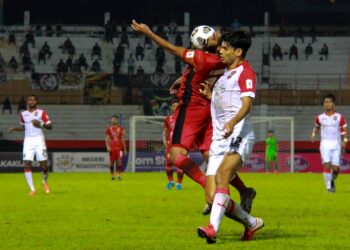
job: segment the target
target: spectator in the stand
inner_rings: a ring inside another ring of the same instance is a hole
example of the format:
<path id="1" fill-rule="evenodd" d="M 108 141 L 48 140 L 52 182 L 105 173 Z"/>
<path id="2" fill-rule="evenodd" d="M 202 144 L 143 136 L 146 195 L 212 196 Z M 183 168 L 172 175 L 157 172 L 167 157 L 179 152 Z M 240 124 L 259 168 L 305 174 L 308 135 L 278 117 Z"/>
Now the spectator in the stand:
<path id="1" fill-rule="evenodd" d="M 327 59 L 328 61 L 328 56 L 329 52 L 328 47 L 324 42 L 323 46 L 320 51 L 319 54 L 324 56 L 326 61 Z M 319 59 L 322 60 L 322 57 Z"/>
<path id="2" fill-rule="evenodd" d="M 281 60 L 283 59 L 283 56 L 281 48 L 276 42 L 272 49 L 272 56 L 275 61 L 277 57 L 278 58 Z"/>
<path id="3" fill-rule="evenodd" d="M 162 67 L 164 65 L 165 61 L 165 53 L 163 48 L 162 47 L 158 47 L 156 51 L 156 55 L 155 58 L 156 56 L 157 67 Z"/>
<path id="4" fill-rule="evenodd" d="M 147 49 L 152 49 L 153 47 L 151 39 L 149 37 L 145 36 L 144 43 L 144 47 Z"/>
<path id="5" fill-rule="evenodd" d="M 305 49 L 305 53 L 304 51 L 306 58 L 307 61 L 310 55 L 311 56 L 313 53 L 313 48 L 310 42 L 306 47 Z"/>
<path id="6" fill-rule="evenodd" d="M 40 24 L 37 24 L 35 27 L 35 36 L 42 36 L 42 28 Z"/>
<path id="7" fill-rule="evenodd" d="M 41 49 L 38 54 L 38 63 L 39 65 L 41 61 L 43 61 L 45 65 L 46 63 L 46 55 L 44 50 L 42 49 Z"/>
<path id="8" fill-rule="evenodd" d="M 79 63 L 80 67 L 84 67 L 85 70 L 89 69 L 88 68 L 88 64 L 86 59 L 84 55 L 85 54 L 81 54 L 78 60 L 79 60 Z"/>
<path id="9" fill-rule="evenodd" d="M 27 109 L 27 104 L 24 96 L 22 96 L 18 103 L 17 110 L 17 114 L 18 114 L 22 111 L 28 110 Z"/>
<path id="10" fill-rule="evenodd" d="M 43 45 L 41 50 L 43 50 L 46 56 L 47 55 L 48 55 L 48 59 L 50 59 L 52 55 L 52 53 L 50 49 L 50 47 L 47 42 L 46 40 L 44 44 L 45 45 Z"/>
<path id="11" fill-rule="evenodd" d="M 130 47 L 128 36 L 126 32 L 125 32 L 123 33 L 122 33 L 120 42 L 122 45 L 126 44 L 128 49 L 129 49 L 129 45 Z"/>
<path id="12" fill-rule="evenodd" d="M 169 30 L 169 34 L 173 34 L 172 35 L 176 34 L 177 30 L 177 22 L 176 18 L 174 14 L 172 14 L 169 24 L 168 28 Z"/>
<path id="13" fill-rule="evenodd" d="M 136 74 L 139 75 L 144 75 L 145 73 L 143 67 L 140 65 L 137 69 L 137 70 Z"/>
<path id="14" fill-rule="evenodd" d="M 182 68 L 181 63 L 182 63 L 181 59 L 177 56 L 175 56 L 175 73 L 179 75 L 180 74 L 182 73 Z"/>
<path id="15" fill-rule="evenodd" d="M 17 46 L 16 45 L 16 36 L 14 32 L 15 31 L 11 31 L 9 34 L 8 40 L 8 44 L 11 45 Z"/>
<path id="16" fill-rule="evenodd" d="M 82 73 L 79 61 L 77 58 L 72 65 L 72 72 L 75 73 Z"/>
<path id="17" fill-rule="evenodd" d="M 18 67 L 19 65 L 17 61 L 14 56 L 12 56 L 9 62 L 9 64 L 10 68 L 14 71 L 12 72 L 17 72 Z"/>
<path id="18" fill-rule="evenodd" d="M 310 35 L 312 40 L 311 43 L 317 42 L 317 40 L 316 36 L 317 32 L 314 26 L 312 26 L 310 30 Z"/>
<path id="19" fill-rule="evenodd" d="M 144 49 L 140 44 L 139 42 L 136 48 L 136 60 L 139 61 L 139 60 L 143 61 L 144 57 Z"/>
<path id="20" fill-rule="evenodd" d="M 300 26 L 298 26 L 295 33 L 295 43 L 299 42 L 298 41 L 299 38 L 303 44 L 304 42 L 304 36 L 303 31 Z"/>
<path id="21" fill-rule="evenodd" d="M 92 65 L 91 70 L 95 72 L 101 72 L 102 70 L 99 62 L 97 59 L 93 61 Z"/>
<path id="22" fill-rule="evenodd" d="M 177 33 L 175 39 L 175 45 L 181 47 L 183 46 L 183 41 L 182 37 L 180 33 Z"/>
<path id="23" fill-rule="evenodd" d="M 59 63 L 57 65 L 56 69 L 58 74 L 59 74 L 67 72 L 66 64 L 64 63 L 63 59 L 60 59 Z"/>
<path id="24" fill-rule="evenodd" d="M 136 59 L 134 59 L 132 54 L 130 54 L 128 60 L 128 73 L 129 75 L 133 75 L 134 74 L 135 60 Z"/>
<path id="25" fill-rule="evenodd" d="M 102 58 L 102 52 L 101 48 L 98 44 L 97 42 L 96 42 L 92 49 L 91 60 L 93 60 L 95 55 L 96 56 L 97 56 L 100 61 Z"/>
<path id="26" fill-rule="evenodd" d="M 295 59 L 298 60 L 298 49 L 294 43 L 290 48 L 289 51 L 289 60 L 291 60 L 292 56 L 295 56 Z"/>
<path id="27" fill-rule="evenodd" d="M 29 55 L 28 59 L 24 60 L 27 62 L 23 63 L 23 72 L 29 72 L 34 73 L 35 71 L 34 65 L 30 57 Z"/>
<path id="28" fill-rule="evenodd" d="M 69 56 L 66 61 L 66 68 L 67 72 L 70 71 L 72 71 L 72 67 L 73 61 L 71 56 Z"/>
<path id="29" fill-rule="evenodd" d="M 26 35 L 26 37 L 25 44 L 26 42 L 29 46 L 30 43 L 33 49 L 35 46 L 35 40 L 34 35 L 32 31 L 33 30 L 29 30 Z"/>
<path id="30" fill-rule="evenodd" d="M 150 79 L 154 86 L 160 88 L 168 87 L 170 79 L 169 75 L 165 74 L 163 68 L 159 67 L 158 67 L 155 72 L 155 73 L 151 75 Z"/>
<path id="31" fill-rule="evenodd" d="M 113 61 L 113 70 L 114 74 L 119 74 L 121 66 L 121 63 L 117 58 L 116 56 Z"/>
<path id="32" fill-rule="evenodd" d="M 47 24 L 46 27 L 46 36 L 48 37 L 52 37 L 53 35 L 53 29 L 51 25 L 52 24 Z"/>
<path id="33" fill-rule="evenodd" d="M 239 30 L 241 27 L 241 23 L 237 20 L 239 19 L 235 18 L 233 23 L 232 23 L 230 27 L 234 30 Z"/>
<path id="34" fill-rule="evenodd" d="M 12 115 L 12 106 L 9 98 L 7 97 L 6 97 L 3 103 L 2 112 L 2 114 L 5 114 L 5 111 L 8 110 L 10 115 L 11 113 Z"/>
<path id="35" fill-rule="evenodd" d="M 73 46 L 74 50 L 75 50 L 74 46 L 70 39 L 68 37 L 63 44 L 62 46 L 61 44 L 60 48 L 62 49 L 62 52 L 63 54 L 66 53 L 66 50 L 69 54 L 69 50 L 71 50 Z"/>
<path id="36" fill-rule="evenodd" d="M 111 20 L 108 20 L 104 27 L 105 29 L 105 39 L 107 43 L 109 43 L 113 44 L 113 36 L 114 38 L 113 29 L 114 29 L 113 24 Z"/>
<path id="37" fill-rule="evenodd" d="M 29 50 L 27 42 L 25 42 L 20 46 L 19 51 L 20 57 L 22 57 L 26 54 L 29 53 Z"/>
<path id="38" fill-rule="evenodd" d="M 120 42 L 116 50 L 115 56 L 116 60 L 118 60 L 119 63 L 120 61 L 120 65 L 124 59 L 125 51 L 124 47 L 123 47 Z"/>
<path id="39" fill-rule="evenodd" d="M 58 20 L 56 24 L 56 36 L 59 37 L 62 35 L 62 24 L 60 20 Z"/>

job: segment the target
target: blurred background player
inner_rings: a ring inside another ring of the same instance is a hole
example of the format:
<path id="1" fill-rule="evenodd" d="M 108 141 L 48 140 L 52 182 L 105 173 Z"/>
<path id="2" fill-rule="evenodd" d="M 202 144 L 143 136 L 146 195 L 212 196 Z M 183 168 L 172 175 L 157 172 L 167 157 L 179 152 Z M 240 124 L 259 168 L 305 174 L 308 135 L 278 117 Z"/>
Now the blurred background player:
<path id="1" fill-rule="evenodd" d="M 269 130 L 267 133 L 267 138 L 265 139 L 266 147 L 265 155 L 266 167 L 266 173 L 269 173 L 271 165 L 272 162 L 274 169 L 275 174 L 276 173 L 278 173 L 277 154 L 277 139 L 273 132 L 273 130 Z"/>
<path id="2" fill-rule="evenodd" d="M 176 80 L 180 87 L 177 93 L 180 103 L 175 113 L 176 120 L 174 129 L 170 156 L 173 164 L 181 169 L 192 179 L 202 186 L 205 190 L 207 204 L 202 213 L 205 215 L 210 213 L 211 207 L 215 193 L 215 186 L 214 175 L 209 175 L 205 176 L 196 163 L 188 156 L 188 152 L 197 145 L 202 154 L 205 161 L 208 162 L 210 145 L 212 141 L 213 130 L 210 111 L 210 100 L 203 96 L 201 92 L 201 84 L 205 81 L 214 84 L 218 78 L 222 75 L 226 66 L 217 54 L 217 49 L 219 42 L 220 33 L 214 31 L 214 29 L 208 26 L 200 26 L 195 28 L 191 35 L 201 32 L 199 27 L 203 28 L 202 46 L 198 49 L 188 49 L 176 46 L 170 43 L 156 34 L 145 24 L 137 22 L 133 20 L 131 26 L 133 30 L 143 34 L 171 53 L 181 58 L 188 66 L 180 79 Z M 231 183 L 239 192 L 241 196 L 241 202 L 249 212 L 256 193 L 254 189 L 247 188 L 238 175 L 236 175 L 232 178 Z"/>
<path id="3" fill-rule="evenodd" d="M 313 129 L 311 136 L 311 141 L 314 142 L 317 135 L 321 130 L 320 139 L 321 137 L 320 147 L 320 151 L 324 169 L 323 173 L 324 177 L 324 181 L 328 192 L 335 192 L 335 181 L 340 171 L 341 153 L 345 151 L 348 140 L 348 135 L 347 124 L 345 120 L 343 115 L 335 111 L 335 97 L 331 94 L 327 94 L 323 99 L 323 104 L 325 112 L 321 114 L 316 117 L 315 126 Z"/>
<path id="4" fill-rule="evenodd" d="M 171 101 L 171 108 L 172 114 L 167 116 L 166 117 L 164 121 L 163 137 L 163 141 L 166 148 L 166 164 L 165 168 L 168 180 L 169 181 L 166 187 L 169 191 L 173 186 L 174 188 L 173 173 L 173 165 L 170 160 L 170 150 L 172 138 L 173 131 L 175 124 L 175 120 L 174 113 L 179 104 L 179 102 L 177 98 L 173 98 Z M 175 168 L 177 169 L 177 182 L 176 187 L 177 191 L 182 189 L 181 183 L 182 183 L 183 174 L 183 170 L 179 168 Z"/>
<path id="5" fill-rule="evenodd" d="M 24 174 L 29 187 L 31 196 L 36 195 L 36 191 L 34 185 L 32 175 L 32 165 L 35 157 L 36 161 L 38 161 L 42 170 L 42 181 L 45 192 L 49 195 L 50 191 L 48 184 L 47 147 L 46 149 L 45 137 L 42 129 L 44 128 L 50 130 L 52 129 L 52 124 L 49 117 L 45 111 L 37 107 L 37 97 L 34 95 L 29 95 L 27 102 L 27 110 L 23 111 L 20 116 L 21 122 L 20 120 L 21 127 L 14 127 L 9 129 L 10 132 L 17 131 L 23 131 L 25 132 L 23 148 Z"/>
<path id="6" fill-rule="evenodd" d="M 250 119 L 250 111 L 255 97 L 256 85 L 256 74 L 249 64 L 244 58 L 251 45 L 251 38 L 249 34 L 243 31 L 235 31 L 222 34 L 221 39 L 220 57 L 228 66 L 225 72 L 214 86 L 211 98 L 211 113 L 213 121 L 213 141 L 210 147 L 210 155 L 207 172 L 215 174 L 216 191 L 210 216 L 210 224 L 206 227 L 199 227 L 197 230 L 199 236 L 206 239 L 208 243 L 215 243 L 221 220 L 224 215 L 232 219 L 235 217 L 239 219 L 245 227 L 245 230 L 241 237 L 241 240 L 252 240 L 255 232 L 263 227 L 264 223 L 262 219 L 254 217 L 242 209 L 240 205 L 234 202 L 230 197 L 229 185 L 232 179 L 238 171 L 245 161 L 247 161 L 254 145 L 254 131 Z"/>
<path id="7" fill-rule="evenodd" d="M 115 162 L 117 166 L 117 180 L 121 180 L 122 164 L 122 162 L 123 156 L 127 155 L 127 150 L 125 141 L 124 137 L 125 131 L 124 133 L 124 128 L 118 125 L 118 116 L 114 115 L 111 119 L 111 123 L 112 125 L 106 129 L 105 136 L 106 147 L 108 152 L 110 153 L 110 166 L 111 180 L 115 180 L 114 172 L 115 166 Z"/>

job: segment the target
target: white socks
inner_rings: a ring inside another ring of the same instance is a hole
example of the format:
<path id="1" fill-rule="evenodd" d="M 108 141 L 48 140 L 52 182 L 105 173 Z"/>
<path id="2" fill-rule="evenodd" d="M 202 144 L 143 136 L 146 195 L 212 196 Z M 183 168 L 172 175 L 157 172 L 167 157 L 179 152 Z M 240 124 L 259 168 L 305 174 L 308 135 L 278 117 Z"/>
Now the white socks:
<path id="1" fill-rule="evenodd" d="M 227 190 L 223 189 L 215 194 L 215 195 L 210 216 L 210 224 L 212 224 L 215 231 L 217 233 L 219 229 L 220 223 L 222 218 L 229 206 L 231 200 Z M 243 222 L 245 226 L 250 228 L 254 226 L 256 222 L 256 218 L 252 216 L 242 209 L 240 205 L 232 201 L 233 205 L 233 211 L 229 212 L 238 218 Z"/>
<path id="2" fill-rule="evenodd" d="M 230 197 L 228 193 L 225 193 L 217 192 L 215 195 L 214 199 L 210 216 L 210 222 L 213 226 L 216 233 L 218 232 L 219 226 L 222 218 L 225 213 L 226 209 L 227 208 L 229 203 Z"/>
<path id="3" fill-rule="evenodd" d="M 256 222 L 256 218 L 252 217 L 252 216 L 242 209 L 240 205 L 232 201 L 234 204 L 234 209 L 233 211 L 234 215 L 235 215 L 245 223 L 245 226 L 250 227 L 254 226 Z"/>
<path id="4" fill-rule="evenodd" d="M 34 185 L 33 182 L 32 173 L 31 171 L 29 172 L 24 172 L 27 183 L 31 190 L 31 191 L 35 191 Z"/>
<path id="5" fill-rule="evenodd" d="M 324 180 L 327 190 L 331 189 L 331 183 L 333 176 L 332 178 L 332 173 L 324 173 L 326 172 L 323 173 L 324 179 Z"/>

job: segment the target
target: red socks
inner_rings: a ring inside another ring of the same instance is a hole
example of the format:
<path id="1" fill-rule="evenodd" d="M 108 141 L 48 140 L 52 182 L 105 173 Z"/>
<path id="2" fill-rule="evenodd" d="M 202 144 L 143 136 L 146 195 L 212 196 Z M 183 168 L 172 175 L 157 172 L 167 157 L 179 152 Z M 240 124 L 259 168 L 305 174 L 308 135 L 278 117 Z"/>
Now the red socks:
<path id="1" fill-rule="evenodd" d="M 180 168 L 192 179 L 199 184 L 204 188 L 205 188 L 205 181 L 206 177 L 205 176 L 202 172 L 197 164 L 188 157 L 183 155 L 179 155 L 175 160 L 174 165 L 179 168 Z"/>

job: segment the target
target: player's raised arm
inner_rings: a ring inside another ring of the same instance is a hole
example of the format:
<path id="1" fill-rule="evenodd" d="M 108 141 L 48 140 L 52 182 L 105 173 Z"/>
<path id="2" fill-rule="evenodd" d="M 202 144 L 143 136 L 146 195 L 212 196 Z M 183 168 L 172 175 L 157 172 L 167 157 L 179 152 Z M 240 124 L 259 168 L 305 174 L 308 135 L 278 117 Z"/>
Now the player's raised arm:
<path id="1" fill-rule="evenodd" d="M 169 52 L 177 56 L 182 58 L 183 54 L 186 49 L 185 48 L 176 46 L 154 33 L 146 24 L 135 22 L 137 21 L 133 20 L 131 26 L 134 31 L 141 33 L 148 37 L 155 42 L 161 47 L 165 49 Z"/>

